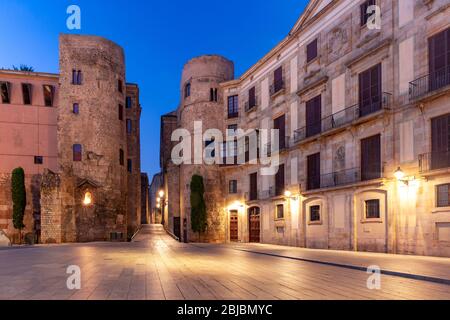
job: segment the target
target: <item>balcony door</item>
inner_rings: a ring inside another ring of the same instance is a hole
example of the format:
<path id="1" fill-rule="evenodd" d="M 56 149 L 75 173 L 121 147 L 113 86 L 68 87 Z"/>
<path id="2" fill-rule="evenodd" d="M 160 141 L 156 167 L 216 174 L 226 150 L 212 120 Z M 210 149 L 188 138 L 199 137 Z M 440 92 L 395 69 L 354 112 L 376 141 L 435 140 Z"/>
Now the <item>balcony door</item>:
<path id="1" fill-rule="evenodd" d="M 437 118 L 432 119 L 432 133 L 431 131 L 432 140 L 431 168 L 432 170 L 450 167 L 450 114 L 448 114 Z"/>
<path id="2" fill-rule="evenodd" d="M 321 185 L 320 180 L 321 171 L 320 164 L 320 153 L 316 153 L 307 157 L 307 186 L 308 190 L 320 189 Z"/>
<path id="3" fill-rule="evenodd" d="M 382 77 L 381 72 L 381 64 L 379 64 L 359 74 L 359 116 L 362 117 L 377 111 L 381 110 L 382 104 L 382 88 L 381 81 Z"/>
<path id="4" fill-rule="evenodd" d="M 429 79 L 430 91 L 436 90 L 450 84 L 450 28 L 439 33 L 434 36 L 429 38 L 429 65 L 430 77 Z"/>
<path id="5" fill-rule="evenodd" d="M 361 180 L 364 181 L 376 179 L 381 178 L 381 135 L 377 135 L 361 140 Z"/>
<path id="6" fill-rule="evenodd" d="M 282 195 L 284 193 L 285 185 L 285 169 L 284 164 L 281 164 L 279 167 L 277 174 L 275 176 L 275 195 L 278 196 Z"/>
<path id="7" fill-rule="evenodd" d="M 306 102 L 306 137 L 310 137 L 321 133 L 321 95 L 320 95 Z"/>

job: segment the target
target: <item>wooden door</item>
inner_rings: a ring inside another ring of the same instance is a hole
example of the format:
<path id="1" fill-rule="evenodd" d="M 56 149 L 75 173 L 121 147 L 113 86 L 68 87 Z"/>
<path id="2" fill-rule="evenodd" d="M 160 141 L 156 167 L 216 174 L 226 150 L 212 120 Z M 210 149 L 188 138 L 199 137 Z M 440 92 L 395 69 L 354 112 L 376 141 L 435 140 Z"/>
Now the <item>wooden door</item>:
<path id="1" fill-rule="evenodd" d="M 279 117 L 274 120 L 274 128 L 275 130 L 279 130 L 279 150 L 281 150 L 285 149 L 286 145 L 286 122 L 285 115 Z"/>
<path id="2" fill-rule="evenodd" d="M 363 72 L 359 76 L 359 116 L 362 117 L 374 112 L 381 110 L 382 97 L 381 70 L 381 64 L 379 64 Z"/>
<path id="3" fill-rule="evenodd" d="M 260 209 L 257 207 L 253 207 L 248 210 L 249 222 L 249 242 L 252 243 L 259 243 L 260 241 Z"/>
<path id="4" fill-rule="evenodd" d="M 236 242 L 239 240 L 238 233 L 238 211 L 234 210 L 233 210 L 231 211 L 230 212 L 230 241 L 232 242 Z"/>
<path id="5" fill-rule="evenodd" d="M 431 166 L 432 170 L 438 169 L 445 168 L 450 166 L 450 115 L 445 115 L 437 118 L 432 119 L 432 129 L 431 133 L 432 141 Z"/>
<path id="6" fill-rule="evenodd" d="M 321 177 L 320 158 L 320 153 L 316 153 L 307 157 L 307 186 L 308 190 L 320 189 L 321 185 L 320 181 Z"/>

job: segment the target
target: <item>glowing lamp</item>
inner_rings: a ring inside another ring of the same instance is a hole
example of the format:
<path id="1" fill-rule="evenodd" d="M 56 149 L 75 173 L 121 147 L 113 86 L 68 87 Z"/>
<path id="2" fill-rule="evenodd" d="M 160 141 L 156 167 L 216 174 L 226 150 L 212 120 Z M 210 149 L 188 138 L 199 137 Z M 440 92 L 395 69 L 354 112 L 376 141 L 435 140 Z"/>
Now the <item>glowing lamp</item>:
<path id="1" fill-rule="evenodd" d="M 405 173 L 401 170 L 400 166 L 395 172 L 394 174 L 395 178 L 399 181 L 402 181 L 405 177 Z"/>
<path id="2" fill-rule="evenodd" d="M 289 190 L 285 191 L 284 195 L 286 195 L 284 196 L 290 198 L 292 195 L 291 191 L 287 191 Z"/>
<path id="3" fill-rule="evenodd" d="M 86 192 L 84 196 L 83 203 L 83 205 L 88 206 L 92 204 L 92 194 L 90 192 Z"/>
<path id="4" fill-rule="evenodd" d="M 162 198 L 163 198 L 165 194 L 163 190 L 162 190 L 160 191 L 159 192 L 159 197 Z"/>

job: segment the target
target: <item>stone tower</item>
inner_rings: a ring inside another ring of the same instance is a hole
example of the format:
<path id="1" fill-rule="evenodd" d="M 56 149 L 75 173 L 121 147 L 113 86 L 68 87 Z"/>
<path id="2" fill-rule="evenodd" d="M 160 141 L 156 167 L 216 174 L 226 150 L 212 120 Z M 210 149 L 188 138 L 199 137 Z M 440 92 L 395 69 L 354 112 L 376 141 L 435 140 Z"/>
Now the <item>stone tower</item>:
<path id="1" fill-rule="evenodd" d="M 188 130 L 194 137 L 194 121 L 202 121 L 202 134 L 209 129 L 222 129 L 224 124 L 223 100 L 224 96 L 220 87 L 220 83 L 234 79 L 234 63 L 220 56 L 215 55 L 199 56 L 191 60 L 184 66 L 181 82 L 181 101 L 178 111 L 179 126 Z M 198 235 L 192 233 L 190 219 L 190 184 L 193 173 L 203 176 L 206 191 L 205 198 L 207 207 L 208 223 L 207 233 L 203 236 L 202 241 L 213 242 L 221 242 L 225 240 L 225 214 L 223 210 L 223 181 L 221 173 L 221 168 L 217 165 L 203 165 L 180 165 L 180 200 L 181 222 L 185 219 L 187 237 L 189 241 L 197 241 Z M 192 154 L 194 157 L 194 143 L 192 143 Z"/>
<path id="2" fill-rule="evenodd" d="M 61 236 L 63 242 L 103 241 L 113 239 L 121 240 L 126 239 L 127 229 L 127 151 L 125 121 L 125 70 L 124 53 L 121 47 L 108 40 L 94 36 L 60 35 L 60 107 L 58 111 L 58 123 L 57 134 L 59 170 L 61 177 L 60 196 L 65 198 L 61 214 L 62 229 Z M 81 162 L 74 159 L 74 148 L 81 148 Z M 81 72 L 80 84 L 73 84 L 74 72 L 76 76 Z M 74 113 L 73 104 L 78 104 L 80 112 Z M 83 201 L 91 196 L 91 204 Z"/>

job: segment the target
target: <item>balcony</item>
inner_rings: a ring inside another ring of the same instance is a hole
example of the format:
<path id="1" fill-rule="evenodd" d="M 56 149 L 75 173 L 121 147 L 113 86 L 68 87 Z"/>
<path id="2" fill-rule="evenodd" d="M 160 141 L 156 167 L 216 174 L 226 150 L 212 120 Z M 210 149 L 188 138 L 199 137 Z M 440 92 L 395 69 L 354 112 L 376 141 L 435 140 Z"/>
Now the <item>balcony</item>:
<path id="1" fill-rule="evenodd" d="M 232 119 L 237 118 L 239 117 L 239 113 L 237 112 L 229 112 L 228 115 L 228 119 Z"/>
<path id="2" fill-rule="evenodd" d="M 382 110 L 390 109 L 391 101 L 391 93 L 383 93 L 381 99 L 378 101 L 368 104 L 362 106 L 359 104 L 352 106 L 322 119 L 317 123 L 309 125 L 299 129 L 294 132 L 294 143 L 298 143 L 309 138 L 324 134 L 351 124 L 360 119 L 368 116 Z"/>
<path id="3" fill-rule="evenodd" d="M 244 107 L 245 105 L 245 112 L 249 112 L 255 110 L 257 107 L 256 103 L 254 104 L 250 104 L 250 102 L 248 101 L 246 101 Z"/>
<path id="4" fill-rule="evenodd" d="M 309 191 L 327 188 L 334 188 L 353 184 L 365 181 L 379 179 L 383 176 L 381 172 L 368 172 L 362 173 L 360 168 L 351 168 L 353 169 L 348 169 L 331 173 L 324 174 L 319 176 L 308 179 L 307 186 L 307 190 Z"/>
<path id="5" fill-rule="evenodd" d="M 415 100 L 427 97 L 432 94 L 446 87 L 450 86 L 450 65 L 449 67 L 443 68 L 437 71 L 427 75 L 421 77 L 411 82 L 410 81 L 409 92 L 410 100 Z"/>
<path id="6" fill-rule="evenodd" d="M 272 143 L 270 142 L 266 144 L 263 150 L 264 151 L 263 156 L 267 155 L 269 158 L 272 154 L 273 153 L 278 153 L 289 150 L 290 144 L 290 137 L 286 136 L 285 137 L 280 139 L 279 146 L 278 150 L 272 150 Z"/>
<path id="7" fill-rule="evenodd" d="M 450 151 L 443 151 L 439 152 L 433 152 L 419 155 L 419 167 L 420 173 L 426 173 L 435 170 L 445 169 L 450 168 Z"/>
<path id="8" fill-rule="evenodd" d="M 269 190 L 261 191 L 259 194 L 259 199 L 261 200 L 265 200 L 270 199 L 274 197 L 275 197 L 275 189 L 274 187 L 270 187 Z"/>
<path id="9" fill-rule="evenodd" d="M 282 92 L 285 88 L 285 80 L 283 79 L 279 81 L 275 81 L 270 87 L 270 96 L 274 96 L 277 94 Z"/>

